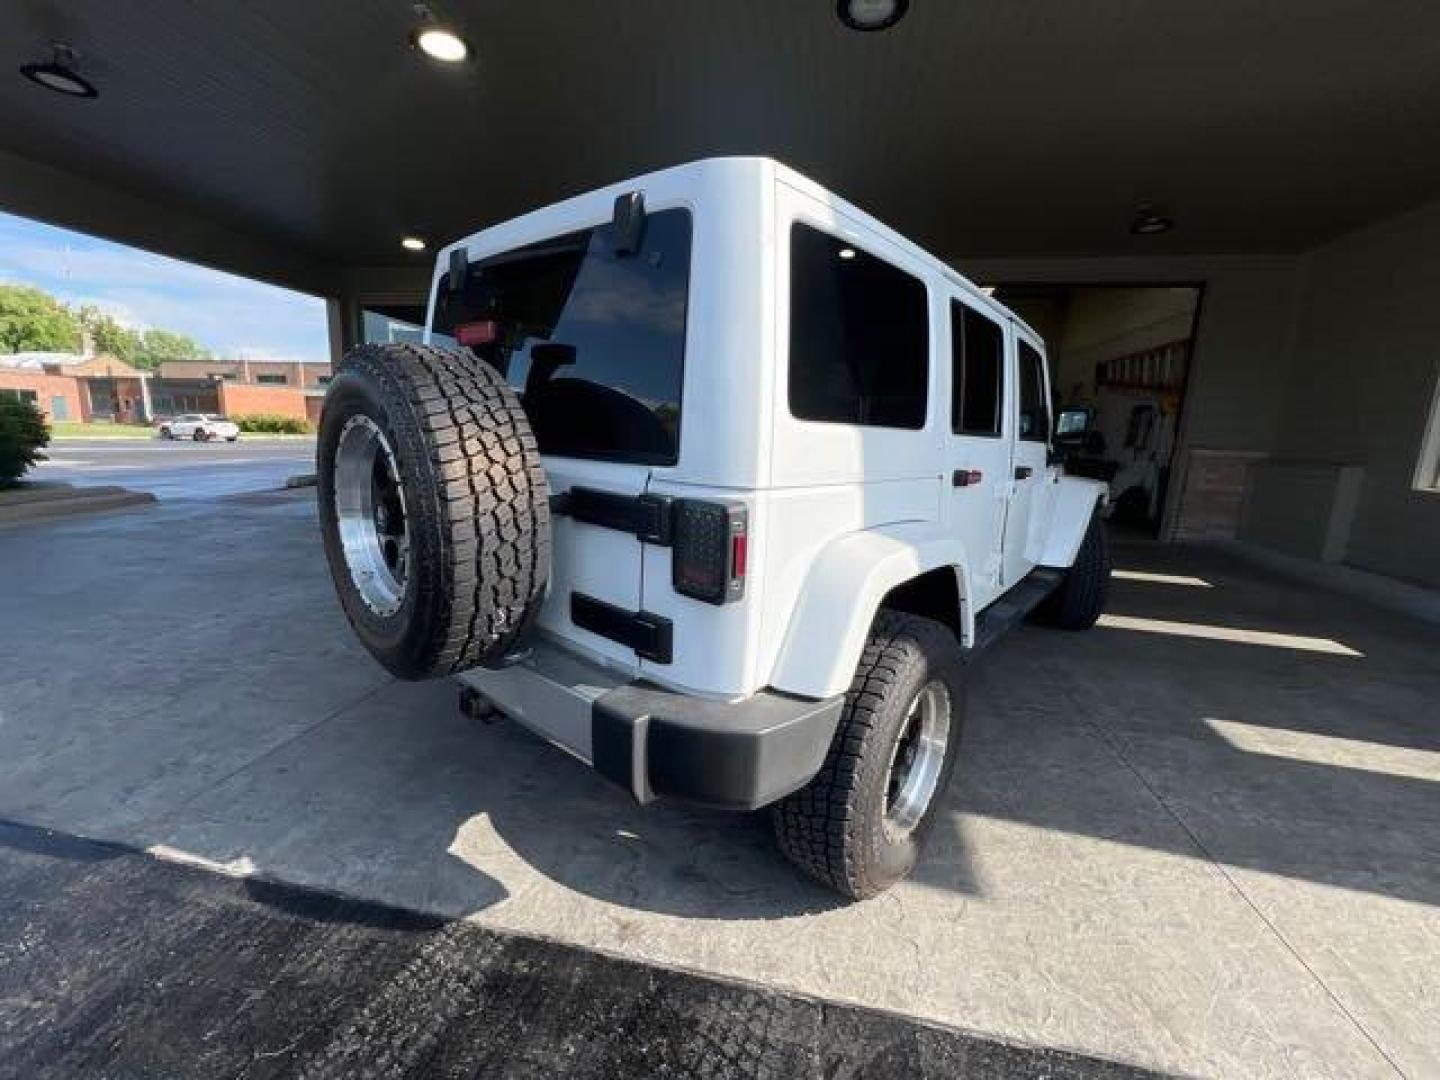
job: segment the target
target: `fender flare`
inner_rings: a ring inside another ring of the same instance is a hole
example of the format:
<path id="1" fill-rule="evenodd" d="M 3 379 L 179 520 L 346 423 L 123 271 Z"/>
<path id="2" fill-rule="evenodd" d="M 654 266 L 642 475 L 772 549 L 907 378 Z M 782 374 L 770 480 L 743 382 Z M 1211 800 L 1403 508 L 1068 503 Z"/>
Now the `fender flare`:
<path id="1" fill-rule="evenodd" d="M 1104 483 L 1079 477 L 1061 476 L 1057 480 L 1049 531 L 1039 562 L 1039 566 L 1067 569 L 1073 565 L 1093 515 L 1108 496 L 1108 488 Z"/>
<path id="2" fill-rule="evenodd" d="M 770 685 L 779 690 L 806 697 L 827 698 L 847 691 L 880 603 L 892 589 L 927 572 L 946 567 L 954 571 L 960 603 L 959 617 L 964 642 L 973 639 L 973 613 L 964 599 L 970 595 L 969 565 L 956 538 L 939 533 L 933 524 L 912 522 L 885 526 L 844 535 L 825 546 L 811 564 L 772 671 Z"/>

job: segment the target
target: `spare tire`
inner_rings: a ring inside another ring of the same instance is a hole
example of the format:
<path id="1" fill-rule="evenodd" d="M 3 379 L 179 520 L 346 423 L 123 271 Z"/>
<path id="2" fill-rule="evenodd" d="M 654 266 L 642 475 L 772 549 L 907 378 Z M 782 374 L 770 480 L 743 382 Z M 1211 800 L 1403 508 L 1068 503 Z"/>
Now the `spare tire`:
<path id="1" fill-rule="evenodd" d="M 342 607 L 362 643 L 387 670 L 404 679 L 429 678 L 497 662 L 513 651 L 538 613 L 550 572 L 549 491 L 535 440 L 518 397 L 497 371 L 465 350 L 394 344 L 358 346 L 347 353 L 328 387 L 319 435 L 317 470 L 319 512 L 325 551 Z"/>

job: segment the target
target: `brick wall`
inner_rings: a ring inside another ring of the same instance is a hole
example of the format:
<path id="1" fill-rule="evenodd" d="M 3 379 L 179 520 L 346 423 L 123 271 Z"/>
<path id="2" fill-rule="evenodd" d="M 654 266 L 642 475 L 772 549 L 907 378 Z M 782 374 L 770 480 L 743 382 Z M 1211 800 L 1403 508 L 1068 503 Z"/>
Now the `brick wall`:
<path id="1" fill-rule="evenodd" d="M 279 415 L 303 420 L 307 419 L 306 399 L 302 391 L 295 387 L 258 385 L 224 382 L 219 385 L 219 403 L 222 414 L 230 418 L 253 415 Z"/>
<path id="2" fill-rule="evenodd" d="M 247 362 L 220 360 L 206 361 L 165 361 L 160 366 L 158 374 L 165 378 L 219 378 L 223 375 L 227 381 L 266 385 L 284 385 L 312 389 L 323 386 L 320 380 L 331 374 L 330 363 L 301 363 L 293 361 L 256 360 Z M 282 384 L 261 383 L 261 377 L 281 376 L 286 381 Z"/>
<path id="3" fill-rule="evenodd" d="M 1180 541 L 1199 541 L 1235 537 L 1239 531 L 1242 509 L 1250 468 L 1267 457 L 1258 453 L 1220 451 L 1197 448 L 1187 454 L 1181 479 L 1183 487 L 1179 512 L 1169 539 Z"/>
<path id="4" fill-rule="evenodd" d="M 54 398 L 62 398 L 65 402 L 66 420 L 81 421 L 88 419 L 83 397 L 76 379 L 69 376 L 53 375 L 37 372 L 0 368 L 0 390 L 27 390 L 35 393 L 37 405 L 49 418 L 53 420 Z"/>

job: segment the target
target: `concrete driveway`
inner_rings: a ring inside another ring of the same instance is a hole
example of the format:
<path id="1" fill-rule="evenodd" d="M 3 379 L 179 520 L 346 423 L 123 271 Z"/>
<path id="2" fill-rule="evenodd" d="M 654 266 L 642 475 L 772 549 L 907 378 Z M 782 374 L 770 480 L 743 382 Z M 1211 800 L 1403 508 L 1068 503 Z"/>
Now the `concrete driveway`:
<path id="1" fill-rule="evenodd" d="M 359 650 L 333 599 L 307 493 L 174 505 L 0 533 L 5 596 L 0 631 L 0 817 L 140 846 L 160 856 L 244 875 L 260 875 L 646 961 L 899 1012 L 997 1036 L 1167 1070 L 1222 1076 L 1424 1076 L 1440 1072 L 1440 632 L 1433 626 L 1286 583 L 1215 552 L 1141 545 L 1119 549 L 1111 625 L 1082 636 L 1025 628 L 976 665 L 962 763 L 927 858 L 912 881 L 869 903 L 847 906 L 797 877 L 772 850 L 766 821 L 662 804 L 643 810 L 562 754 L 507 724 L 484 726 L 459 717 L 452 683 L 396 684 Z"/>

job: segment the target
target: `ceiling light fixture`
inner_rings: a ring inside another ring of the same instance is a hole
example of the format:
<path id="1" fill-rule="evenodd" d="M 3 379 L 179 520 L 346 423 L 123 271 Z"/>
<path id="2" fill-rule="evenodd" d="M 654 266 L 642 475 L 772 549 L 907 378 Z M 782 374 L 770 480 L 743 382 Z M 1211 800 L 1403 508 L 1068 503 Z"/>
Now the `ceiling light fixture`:
<path id="1" fill-rule="evenodd" d="M 909 8 L 909 0 L 838 0 L 837 14 L 842 23 L 850 29 L 863 32 L 879 31 L 891 28 L 903 18 Z"/>
<path id="2" fill-rule="evenodd" d="M 843 260 L 850 260 L 855 258 L 857 253 L 854 248 L 847 247 L 839 249 L 838 253 L 838 257 Z"/>
<path id="3" fill-rule="evenodd" d="M 68 96 L 91 99 L 98 97 L 98 91 L 94 85 L 84 78 L 75 70 L 79 57 L 78 51 L 68 45 L 56 42 L 52 46 L 52 60 L 48 63 L 23 64 L 19 70 L 24 77 L 45 88 Z"/>
<path id="4" fill-rule="evenodd" d="M 1130 228 L 1131 234 L 1144 236 L 1161 234 L 1174 228 L 1174 220 L 1161 212 L 1154 203 L 1144 202 L 1137 207 Z"/>
<path id="5" fill-rule="evenodd" d="M 416 31 L 413 37 L 414 45 L 431 58 L 444 63 L 458 63 L 464 61 L 470 54 L 469 46 L 464 40 L 451 30 L 438 26 L 424 26 Z"/>
<path id="6" fill-rule="evenodd" d="M 401 239 L 401 244 L 404 249 L 414 252 L 420 252 L 426 250 L 426 242 L 422 238 L 415 236 L 406 236 Z"/>

